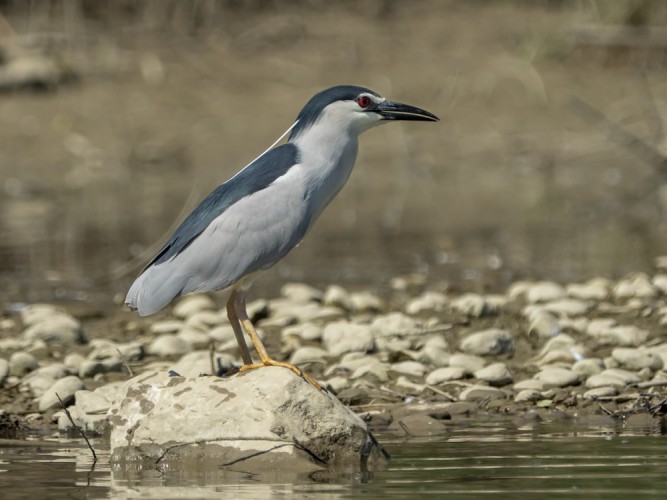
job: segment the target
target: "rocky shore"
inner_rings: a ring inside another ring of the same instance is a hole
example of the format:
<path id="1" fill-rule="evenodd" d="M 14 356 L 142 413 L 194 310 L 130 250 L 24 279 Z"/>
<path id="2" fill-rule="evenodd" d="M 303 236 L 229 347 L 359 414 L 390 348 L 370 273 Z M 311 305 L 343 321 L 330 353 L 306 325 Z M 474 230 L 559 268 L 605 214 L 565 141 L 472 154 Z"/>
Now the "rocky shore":
<path id="1" fill-rule="evenodd" d="M 322 291 L 303 284 L 285 284 L 279 297 L 250 303 L 248 309 L 273 356 L 299 365 L 366 422 L 372 430 L 419 436 L 442 432 L 449 423 L 481 414 L 502 414 L 531 419 L 575 417 L 593 419 L 603 425 L 629 421 L 648 426 L 660 426 L 667 407 L 667 259 L 658 259 L 655 274 L 637 273 L 616 281 L 598 278 L 583 283 L 515 282 L 503 294 L 485 295 L 426 288 L 420 275 L 394 278 L 391 296 L 381 298 L 370 291 L 350 292 L 335 284 Z M 190 379 L 205 375 L 229 377 L 241 363 L 234 335 L 218 297 L 191 294 L 180 301 L 167 313 L 143 320 L 132 313 L 119 312 L 119 317 L 97 319 L 95 329 L 88 331 L 88 321 L 50 304 L 32 304 L 4 313 L 0 322 L 0 435 L 20 438 L 31 430 L 70 433 L 75 429 L 57 397 L 68 407 L 73 420 L 89 434 L 105 435 L 111 427 L 107 415 L 126 382 L 141 373 L 171 371 Z"/>

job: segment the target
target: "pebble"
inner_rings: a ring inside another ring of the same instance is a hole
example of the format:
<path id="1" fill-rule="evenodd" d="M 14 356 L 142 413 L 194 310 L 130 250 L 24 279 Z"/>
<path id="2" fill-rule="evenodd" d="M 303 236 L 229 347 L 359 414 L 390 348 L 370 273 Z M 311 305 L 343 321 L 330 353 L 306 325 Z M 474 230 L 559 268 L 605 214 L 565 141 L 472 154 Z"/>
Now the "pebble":
<path id="1" fill-rule="evenodd" d="M 529 390 L 527 389 L 538 391 L 544 391 L 546 387 L 544 382 L 540 380 L 534 379 L 525 379 L 513 385 L 513 390 L 516 391 Z"/>
<path id="2" fill-rule="evenodd" d="M 326 325 L 323 332 L 322 339 L 324 347 L 328 350 L 331 355 L 336 356 L 350 352 L 369 352 L 373 350 L 375 346 L 373 334 L 369 325 L 358 324 L 349 322 L 345 320 L 341 320 Z"/>
<path id="3" fill-rule="evenodd" d="M 667 295 L 667 274 L 659 274 L 654 276 L 652 280 L 652 284 L 664 295 Z"/>
<path id="4" fill-rule="evenodd" d="M 532 389 L 524 389 L 519 392 L 514 398 L 514 402 L 518 403 L 527 402 L 534 402 L 542 398 L 540 391 Z"/>
<path id="5" fill-rule="evenodd" d="M 540 339 L 547 339 L 559 334 L 561 330 L 558 320 L 553 314 L 543 309 L 539 313 L 531 315 L 528 332 L 535 335 Z"/>
<path id="6" fill-rule="evenodd" d="M 606 386 L 613 386 L 623 388 L 627 385 L 633 383 L 637 383 L 640 381 L 639 377 L 632 373 L 621 369 L 607 369 L 600 373 L 589 377 L 586 381 L 585 386 L 590 389 Z"/>
<path id="7" fill-rule="evenodd" d="M 49 343 L 68 344 L 66 345 L 84 343 L 84 339 L 80 323 L 74 318 L 64 313 L 58 313 L 50 317 L 45 317 L 40 321 L 32 324 L 22 332 L 22 337 L 29 342 L 33 342 L 39 339 Z"/>
<path id="8" fill-rule="evenodd" d="M 592 306 L 588 303 L 580 300 L 569 298 L 562 298 L 546 303 L 544 306 L 546 310 L 556 315 L 569 317 L 580 316 L 587 313 Z"/>
<path id="9" fill-rule="evenodd" d="M 287 283 L 282 286 L 280 291 L 281 295 L 293 302 L 301 303 L 316 302 L 321 302 L 324 293 L 320 290 L 304 283 Z"/>
<path id="10" fill-rule="evenodd" d="M 121 360 L 127 362 L 132 362 L 141 360 L 144 356 L 144 350 L 142 344 L 135 342 L 120 344 L 104 339 L 94 339 L 89 343 L 93 349 L 88 355 L 86 359 L 95 360 L 104 360 L 108 359 Z"/>
<path id="11" fill-rule="evenodd" d="M 343 376 L 337 376 L 329 378 L 329 379 L 322 383 L 327 389 L 333 391 L 336 395 L 343 390 L 349 388 L 351 385 L 349 379 Z"/>
<path id="12" fill-rule="evenodd" d="M 473 355 L 456 353 L 450 356 L 449 361 L 449 365 L 453 367 L 457 366 L 465 369 L 467 373 L 470 373 L 471 375 L 485 366 L 486 362 L 482 357 L 477 356 Z"/>
<path id="13" fill-rule="evenodd" d="M 38 400 L 38 405 L 39 411 L 43 412 L 49 409 L 61 406 L 58 397 L 58 395 L 66 407 L 73 402 L 76 392 L 85 388 L 85 386 L 81 380 L 76 376 L 67 376 L 56 381 Z"/>
<path id="14" fill-rule="evenodd" d="M 380 383 L 384 383 L 389 381 L 389 375 L 390 365 L 379 361 L 380 360 L 375 360 L 375 362 L 367 363 L 356 368 L 351 374 L 350 379 L 354 380 L 371 377 L 376 381 Z"/>
<path id="15" fill-rule="evenodd" d="M 627 299 L 634 298 L 649 299 L 657 296 L 657 290 L 651 282 L 650 278 L 644 273 L 637 273 L 619 281 L 613 289 L 612 294 L 618 299 Z"/>
<path id="16" fill-rule="evenodd" d="M 81 365 L 85 359 L 85 357 L 78 353 L 72 353 L 67 355 L 64 359 L 64 363 L 70 373 L 78 373 Z"/>
<path id="17" fill-rule="evenodd" d="M 601 386 L 590 389 L 583 394 L 583 399 L 597 399 L 603 397 L 617 396 L 619 390 L 613 386 Z"/>
<path id="18" fill-rule="evenodd" d="M 411 335 L 420 332 L 419 323 L 413 318 L 399 312 L 395 312 L 384 315 L 380 315 L 375 317 L 371 324 L 371 328 L 372 332 L 375 336 L 382 337 L 398 336 Z"/>
<path id="19" fill-rule="evenodd" d="M 185 322 L 185 326 L 202 331 L 206 331 L 215 326 L 223 324 L 227 324 L 228 320 L 226 314 L 223 314 L 217 311 L 203 310 L 190 315 Z"/>
<path id="20" fill-rule="evenodd" d="M 447 303 L 447 297 L 443 294 L 438 292 L 428 291 L 415 298 L 408 301 L 405 308 L 406 314 L 415 315 L 422 313 L 428 313 L 439 312 L 443 310 Z"/>
<path id="21" fill-rule="evenodd" d="M 48 359 L 50 352 L 48 345 L 45 341 L 41 339 L 36 340 L 31 342 L 29 346 L 24 349 L 24 352 L 31 354 L 39 359 Z"/>
<path id="22" fill-rule="evenodd" d="M 390 373 L 394 375 L 402 375 L 415 378 L 422 378 L 426 371 L 426 367 L 422 363 L 415 361 L 405 361 L 392 364 L 390 368 Z"/>
<path id="23" fill-rule="evenodd" d="M 185 341 L 188 345 L 190 350 L 201 349 L 205 348 L 210 345 L 211 341 L 210 335 L 206 332 L 187 326 L 176 334 L 177 337 Z"/>
<path id="24" fill-rule="evenodd" d="M 25 327 L 27 327 L 42 321 L 58 314 L 63 314 L 63 311 L 51 304 L 38 304 L 31 304 L 24 307 L 20 310 L 21 321 Z"/>
<path id="25" fill-rule="evenodd" d="M 566 291 L 562 286 L 556 283 L 547 281 L 543 281 L 534 284 L 527 289 L 526 294 L 526 300 L 531 303 L 549 302 L 566 297 Z"/>
<path id="26" fill-rule="evenodd" d="M 21 384 L 29 387 L 33 394 L 37 397 L 42 395 L 54 384 L 56 380 L 63 378 L 71 373 L 63 363 L 56 363 L 54 364 L 38 368 L 25 376 L 21 381 Z"/>
<path id="27" fill-rule="evenodd" d="M 462 367 L 458 366 L 452 366 L 450 367 L 438 368 L 429 373 L 426 379 L 426 385 L 438 385 L 453 380 L 459 380 L 465 378 L 466 374 L 466 370 Z"/>
<path id="28" fill-rule="evenodd" d="M 369 312 L 376 313 L 381 311 L 385 308 L 383 301 L 373 293 L 367 291 L 363 292 L 359 292 L 351 294 L 351 299 L 354 312 Z"/>
<path id="29" fill-rule="evenodd" d="M 184 319 L 193 315 L 201 311 L 210 310 L 215 310 L 216 306 L 213 300 L 208 295 L 202 294 L 193 294 L 191 295 L 187 295 L 179 300 L 172 310 L 173 315 L 178 318 Z"/>
<path id="30" fill-rule="evenodd" d="M 591 376 L 602 372 L 606 368 L 602 360 L 598 358 L 587 358 L 577 361 L 572 367 L 572 371 L 573 371 L 583 378 L 587 378 Z"/>
<path id="31" fill-rule="evenodd" d="M 291 336 L 295 336 L 307 341 L 318 341 L 322 339 L 323 329 L 320 325 L 315 324 L 311 322 L 307 322 L 283 328 L 281 332 L 281 337 L 283 338 Z"/>
<path id="32" fill-rule="evenodd" d="M 327 359 L 329 356 L 329 352 L 322 348 L 310 346 L 306 346 L 298 349 L 294 352 L 290 358 L 290 363 L 297 365 L 316 362 L 317 363 L 326 363 Z"/>
<path id="33" fill-rule="evenodd" d="M 149 329 L 150 332 L 155 335 L 159 335 L 171 333 L 177 333 L 184 326 L 184 322 L 180 320 L 174 320 L 170 319 L 168 320 L 164 320 L 158 321 L 152 324 Z"/>
<path id="34" fill-rule="evenodd" d="M 461 401 L 482 401 L 487 400 L 506 399 L 508 395 L 500 389 L 492 387 L 480 385 L 475 385 L 465 389 L 460 393 L 459 397 Z"/>
<path id="35" fill-rule="evenodd" d="M 317 320 L 325 322 L 338 319 L 344 317 L 344 311 L 336 307 L 326 306 L 322 306 L 318 303 L 314 302 L 305 302 L 307 303 L 294 302 L 284 299 L 279 299 L 270 302 L 271 314 L 269 318 L 260 321 L 261 325 L 266 327 L 270 326 L 283 327 L 293 324 L 313 321 Z"/>
<path id="36" fill-rule="evenodd" d="M 354 304 L 350 293 L 344 288 L 338 285 L 330 285 L 326 289 L 322 298 L 322 303 L 327 306 L 331 306 L 338 307 L 348 312 L 354 310 Z"/>
<path id="37" fill-rule="evenodd" d="M 566 292 L 568 296 L 585 301 L 600 301 L 605 299 L 609 295 L 610 285 L 608 281 L 600 278 L 595 278 L 583 284 L 570 284 L 566 286 Z"/>
<path id="38" fill-rule="evenodd" d="M 226 353 L 213 353 L 213 361 L 211 358 L 211 352 L 208 350 L 200 350 L 186 353 L 174 364 L 170 368 L 179 374 L 185 377 L 197 377 L 203 375 L 212 375 L 214 370 L 216 373 L 226 371 L 232 368 L 235 364 L 235 357 Z"/>
<path id="39" fill-rule="evenodd" d="M 618 362 L 620 366 L 633 370 L 640 370 L 644 368 L 648 368 L 654 372 L 663 368 L 663 361 L 661 356 L 654 352 L 643 348 L 617 348 L 612 351 L 612 357 Z"/>
<path id="40" fill-rule="evenodd" d="M 474 372 L 474 377 L 488 383 L 489 385 L 499 387 L 513 382 L 513 378 L 505 363 L 494 363 Z"/>
<path id="41" fill-rule="evenodd" d="M 450 363 L 450 354 L 444 349 L 434 345 L 425 345 L 419 353 L 417 359 L 423 363 L 429 364 L 436 367 L 447 367 Z"/>
<path id="42" fill-rule="evenodd" d="M 111 372 L 122 372 L 124 364 L 122 360 L 115 358 L 117 359 L 93 360 L 87 359 L 82 362 L 79 368 L 78 374 L 80 378 L 94 377 L 96 374 Z"/>
<path id="43" fill-rule="evenodd" d="M 39 365 L 36 359 L 33 355 L 23 352 L 15 352 L 10 356 L 9 363 L 9 371 L 10 375 L 22 376 L 38 368 Z"/>
<path id="44" fill-rule="evenodd" d="M 602 345 L 607 345 L 627 347 L 635 347 L 639 346 L 647 340 L 649 332 L 633 325 L 620 325 L 616 326 L 613 326 L 606 329 L 601 329 L 592 336 Z M 589 329 L 589 335 L 591 330 Z"/>
<path id="45" fill-rule="evenodd" d="M 0 358 L 0 387 L 2 387 L 9 376 L 10 372 L 10 368 L 9 363 L 6 359 L 2 358 Z"/>
<path id="46" fill-rule="evenodd" d="M 185 354 L 191 350 L 190 345 L 183 339 L 177 336 L 170 334 L 165 334 L 158 337 L 148 346 L 147 351 L 149 353 L 161 357 L 175 356 Z"/>
<path id="47" fill-rule="evenodd" d="M 546 388 L 553 387 L 565 387 L 578 384 L 580 382 L 579 375 L 573 371 L 569 369 L 558 367 L 546 367 L 535 375 L 534 378 L 544 383 Z"/>
<path id="48" fill-rule="evenodd" d="M 400 392 L 409 395 L 420 395 L 425 389 L 425 385 L 415 383 L 406 376 L 399 376 L 394 385 Z"/>
<path id="49" fill-rule="evenodd" d="M 491 303 L 483 296 L 471 293 L 467 293 L 459 297 L 451 302 L 452 309 L 471 317 L 477 318 L 494 315 L 498 313 L 498 307 Z"/>
<path id="50" fill-rule="evenodd" d="M 510 353 L 514 351 L 514 343 L 512 337 L 507 331 L 498 329 L 489 329 L 468 335 L 460 344 L 460 348 L 464 353 L 468 354 L 484 356 L 496 355 Z"/>

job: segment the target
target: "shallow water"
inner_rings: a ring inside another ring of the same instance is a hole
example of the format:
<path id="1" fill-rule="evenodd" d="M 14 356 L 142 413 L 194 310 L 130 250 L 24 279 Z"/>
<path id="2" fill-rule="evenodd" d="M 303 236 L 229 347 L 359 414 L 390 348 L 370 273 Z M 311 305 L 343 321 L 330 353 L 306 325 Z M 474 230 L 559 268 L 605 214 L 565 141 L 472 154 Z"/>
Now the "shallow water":
<path id="1" fill-rule="evenodd" d="M 48 447 L 0 446 L 0 481 L 4 498 L 126 498 L 204 498 L 231 495 L 235 498 L 299 497 L 304 498 L 403 498 L 413 494 L 473 498 L 490 495 L 498 498 L 539 497 L 627 498 L 631 495 L 663 497 L 667 489 L 667 449 L 659 428 L 632 428 L 582 425 L 573 420 L 544 423 L 501 420 L 497 421 L 473 421 L 455 425 L 443 435 L 408 439 L 380 434 L 380 439 L 392 456 L 389 467 L 370 476 L 358 474 L 299 476 L 270 471 L 261 476 L 249 474 L 240 469 L 204 475 L 199 472 L 150 469 L 128 471 L 109 466 L 109 454 L 102 442 L 93 442 L 99 457 L 94 468 L 89 450 L 74 441 L 63 440 Z"/>

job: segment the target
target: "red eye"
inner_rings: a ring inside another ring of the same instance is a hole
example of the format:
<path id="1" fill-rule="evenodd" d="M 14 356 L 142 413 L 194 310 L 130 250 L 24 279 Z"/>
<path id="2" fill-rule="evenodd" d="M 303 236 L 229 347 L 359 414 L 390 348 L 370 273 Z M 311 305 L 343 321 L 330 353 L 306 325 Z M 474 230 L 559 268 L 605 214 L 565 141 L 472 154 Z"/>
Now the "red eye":
<path id="1" fill-rule="evenodd" d="M 358 105 L 362 108 L 366 108 L 370 105 L 371 99 L 367 96 L 363 95 L 363 96 L 358 97 L 357 101 Z"/>

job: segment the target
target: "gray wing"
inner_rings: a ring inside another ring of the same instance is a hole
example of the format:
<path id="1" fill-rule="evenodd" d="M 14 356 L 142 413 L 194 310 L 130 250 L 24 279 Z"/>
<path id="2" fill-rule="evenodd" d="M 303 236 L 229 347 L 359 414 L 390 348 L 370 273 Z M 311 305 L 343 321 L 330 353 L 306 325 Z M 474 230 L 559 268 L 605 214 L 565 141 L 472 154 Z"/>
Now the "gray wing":
<path id="1" fill-rule="evenodd" d="M 300 241 L 309 226 L 310 216 L 300 213 L 304 205 L 299 203 L 298 184 L 276 182 L 298 163 L 298 150 L 293 144 L 285 144 L 266 153 L 211 193 L 184 221 L 132 285 L 126 299 L 128 306 L 139 309 L 140 315 L 149 315 L 163 308 L 177 296 L 194 291 L 205 291 L 225 288 L 247 274 L 272 266 Z"/>

